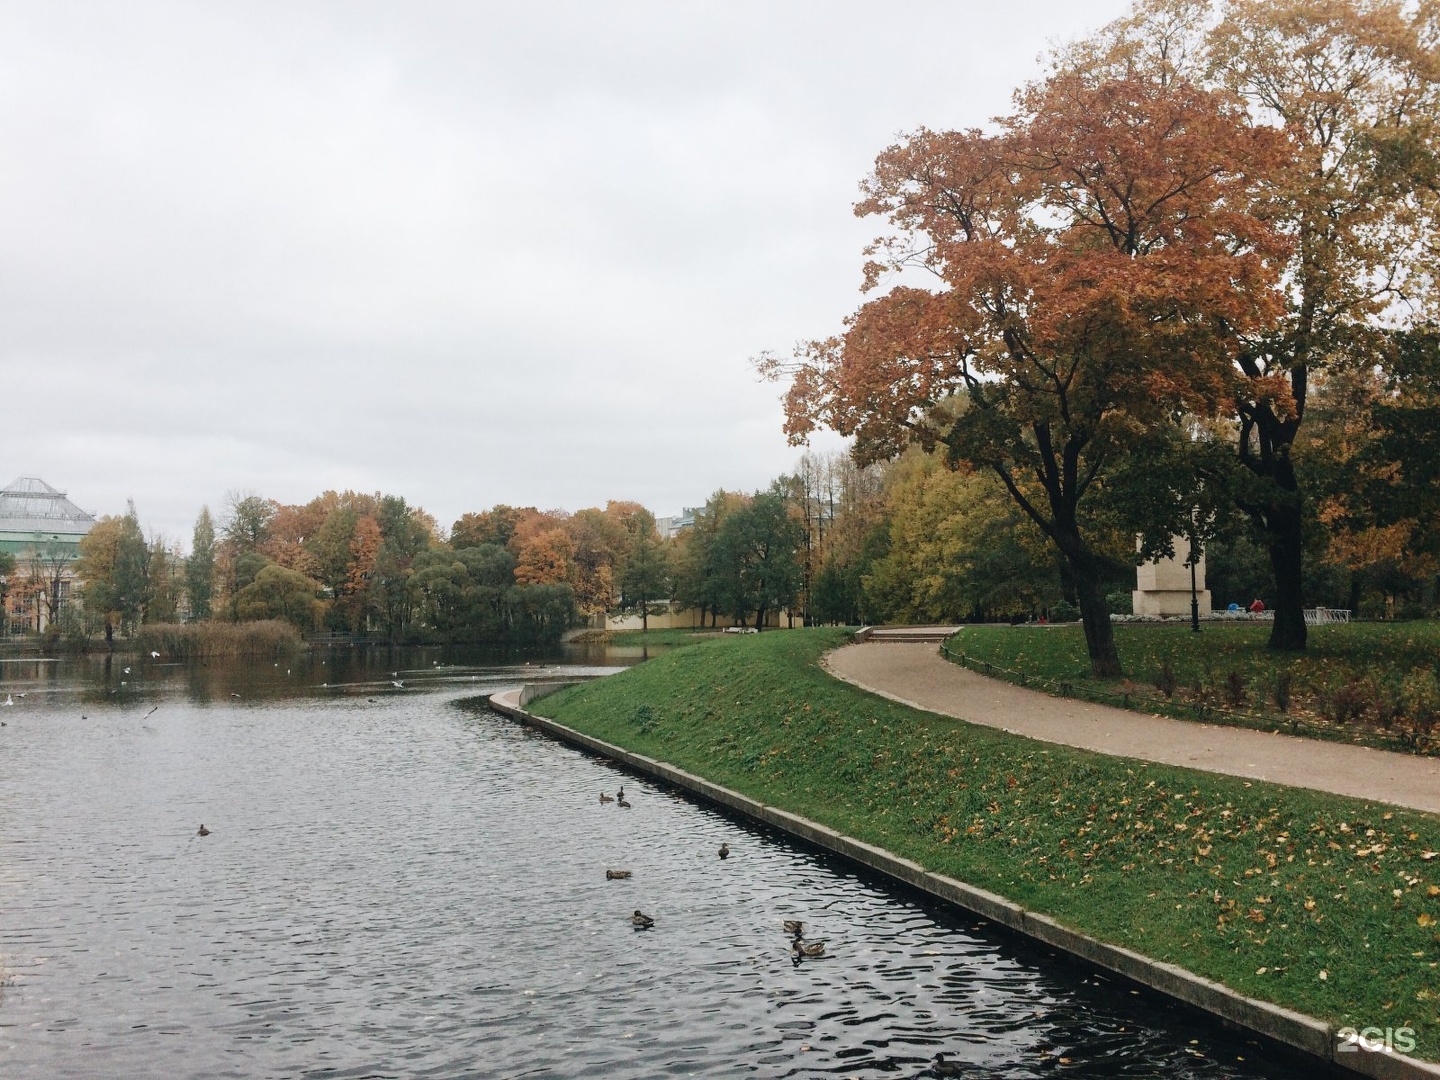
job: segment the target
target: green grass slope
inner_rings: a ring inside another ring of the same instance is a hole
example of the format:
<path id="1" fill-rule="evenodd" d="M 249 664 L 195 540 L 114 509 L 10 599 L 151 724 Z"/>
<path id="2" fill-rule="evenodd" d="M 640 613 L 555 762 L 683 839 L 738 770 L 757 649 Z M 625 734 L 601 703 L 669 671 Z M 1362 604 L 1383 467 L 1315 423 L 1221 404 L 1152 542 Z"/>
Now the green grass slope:
<path id="1" fill-rule="evenodd" d="M 1440 818 L 1346 798 L 1057 747 L 904 707 L 837 681 L 819 667 L 821 654 L 846 640 L 841 631 L 805 630 L 698 642 L 617 675 L 542 698 L 530 708 L 589 734 L 663 760 L 1001 895 L 1095 937 L 1174 963 L 1250 995 L 1342 1025 L 1416 1029 L 1419 1056 L 1440 1060 Z"/>

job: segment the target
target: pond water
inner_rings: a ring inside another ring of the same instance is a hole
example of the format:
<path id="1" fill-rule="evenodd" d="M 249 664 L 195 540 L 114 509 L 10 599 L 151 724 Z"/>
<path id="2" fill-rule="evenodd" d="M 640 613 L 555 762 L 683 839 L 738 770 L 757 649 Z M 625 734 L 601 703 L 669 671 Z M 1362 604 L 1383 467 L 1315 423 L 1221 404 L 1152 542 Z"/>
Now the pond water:
<path id="1" fill-rule="evenodd" d="M 1295 1075 L 1300 1066 L 1177 1008 L 1108 981 L 769 832 L 750 827 L 490 713 L 478 695 L 542 674 L 600 670 L 613 658 L 599 653 L 496 658 L 333 651 L 305 662 L 183 667 L 135 661 L 0 664 L 0 720 L 0 1076 L 17 1077 L 922 1077 L 938 1051 L 979 1077 L 1259 1077 Z M 782 920 L 804 919 L 807 939 L 826 941 L 826 957 L 794 962 Z M 623 785 L 631 810 L 598 801 Z M 631 926 L 636 908 L 655 918 L 649 931 Z M 606 868 L 630 869 L 630 879 L 606 881 Z"/>

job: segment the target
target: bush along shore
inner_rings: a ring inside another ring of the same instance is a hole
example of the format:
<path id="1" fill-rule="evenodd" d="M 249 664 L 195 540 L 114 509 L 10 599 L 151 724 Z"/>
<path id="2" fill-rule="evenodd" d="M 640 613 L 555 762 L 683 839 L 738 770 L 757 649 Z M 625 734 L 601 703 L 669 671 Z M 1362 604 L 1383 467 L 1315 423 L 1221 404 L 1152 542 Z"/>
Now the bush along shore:
<path id="1" fill-rule="evenodd" d="M 530 709 L 597 738 L 664 761 L 1013 901 L 1087 935 L 1175 964 L 1245 994 L 1345 1027 L 1414 1030 L 1414 1057 L 1440 1061 L 1440 818 L 1363 801 L 1045 744 L 903 706 L 842 683 L 822 671 L 820 657 L 847 639 L 843 630 L 803 630 L 695 643 L 616 675 L 541 698 Z"/>

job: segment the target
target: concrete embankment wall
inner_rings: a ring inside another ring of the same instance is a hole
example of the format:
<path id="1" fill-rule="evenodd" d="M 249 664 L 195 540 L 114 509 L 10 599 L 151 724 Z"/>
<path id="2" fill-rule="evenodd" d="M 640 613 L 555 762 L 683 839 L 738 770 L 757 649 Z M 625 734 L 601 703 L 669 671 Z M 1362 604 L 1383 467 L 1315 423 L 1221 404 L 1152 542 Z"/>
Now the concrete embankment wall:
<path id="1" fill-rule="evenodd" d="M 1102 969 L 1116 974 L 1348 1072 L 1381 1080 L 1440 1079 L 1440 1066 L 1391 1053 L 1360 1050 L 1327 1022 L 1248 997 L 1186 970 L 1070 930 L 1053 919 L 1025 909 L 1003 897 L 927 870 L 921 865 L 797 815 L 767 805 L 667 763 L 632 752 L 525 710 L 522 706 L 562 686 L 542 683 L 490 697 L 491 708 L 566 742 L 615 761 L 643 775 L 665 781 L 711 803 L 778 830 L 966 910 Z"/>

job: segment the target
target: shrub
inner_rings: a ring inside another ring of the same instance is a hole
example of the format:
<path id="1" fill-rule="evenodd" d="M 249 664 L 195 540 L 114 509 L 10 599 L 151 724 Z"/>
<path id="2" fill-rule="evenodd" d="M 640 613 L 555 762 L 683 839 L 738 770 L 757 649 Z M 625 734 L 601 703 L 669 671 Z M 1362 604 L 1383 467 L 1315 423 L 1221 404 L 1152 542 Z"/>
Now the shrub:
<path id="1" fill-rule="evenodd" d="M 1402 685 L 1391 680 L 1378 687 L 1376 694 L 1376 721 L 1381 728 L 1388 731 L 1393 727 L 1396 721 L 1404 716 L 1406 712 Z"/>
<path id="2" fill-rule="evenodd" d="M 1227 675 L 1224 688 L 1227 703 L 1233 708 L 1243 707 L 1248 699 L 1247 682 L 1245 678 L 1240 672 L 1231 670 Z"/>
<path id="3" fill-rule="evenodd" d="M 1291 704 L 1293 684 L 1293 672 L 1288 669 L 1280 669 L 1276 671 L 1272 692 L 1273 700 L 1278 710 L 1282 713 L 1287 713 Z"/>
<path id="4" fill-rule="evenodd" d="M 1155 687 L 1168 698 L 1172 698 L 1178 688 L 1178 678 L 1168 657 L 1162 664 L 1160 671 L 1155 680 Z"/>
<path id="5" fill-rule="evenodd" d="M 1115 590 L 1106 594 L 1106 603 L 1107 611 L 1112 615 L 1129 615 L 1133 613 L 1134 603 L 1132 593 L 1127 590 Z"/>
<path id="6" fill-rule="evenodd" d="M 654 728 L 658 719 L 654 709 L 648 704 L 640 704 L 634 711 L 632 718 L 638 730 L 643 733 L 648 733 Z"/>
<path id="7" fill-rule="evenodd" d="M 1061 600 L 1052 605 L 1049 610 L 1051 622 L 1073 622 L 1080 618 L 1079 608 L 1067 601 Z"/>
<path id="8" fill-rule="evenodd" d="M 1432 669 L 1415 668 L 1401 683 L 1401 696 L 1409 726 L 1409 739 L 1415 747 L 1424 744 L 1433 732 L 1440 715 L 1440 685 Z"/>
<path id="9" fill-rule="evenodd" d="M 1323 710 L 1328 719 L 1337 725 L 1343 725 L 1361 720 L 1371 696 L 1367 688 L 1361 683 L 1352 680 L 1343 683 L 1329 691 L 1323 698 Z"/>

